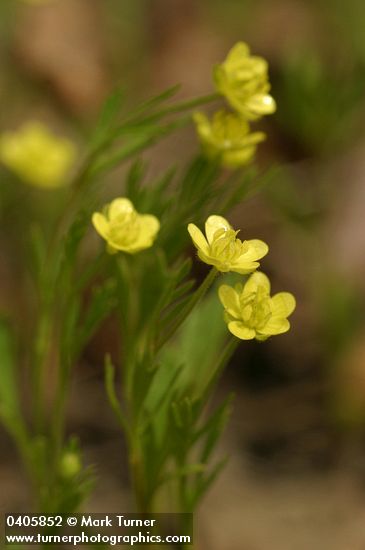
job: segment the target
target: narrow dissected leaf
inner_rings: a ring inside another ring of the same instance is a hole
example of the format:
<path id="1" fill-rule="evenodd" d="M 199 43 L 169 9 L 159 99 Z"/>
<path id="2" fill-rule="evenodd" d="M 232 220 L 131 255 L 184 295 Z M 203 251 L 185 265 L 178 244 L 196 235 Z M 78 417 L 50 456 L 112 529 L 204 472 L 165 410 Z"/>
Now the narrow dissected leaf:
<path id="1" fill-rule="evenodd" d="M 109 403 L 121 426 L 125 431 L 126 435 L 129 435 L 129 428 L 124 410 L 123 409 L 115 387 L 115 368 L 111 360 L 110 355 L 106 355 L 105 360 L 105 386 L 108 399 Z"/>
<path id="2" fill-rule="evenodd" d="M 64 239 L 63 244 L 62 259 L 61 270 L 67 266 L 74 266 L 76 262 L 76 256 L 80 245 L 90 225 L 90 216 L 89 212 L 83 211 L 76 216 L 67 233 Z"/>
<path id="3" fill-rule="evenodd" d="M 121 109 L 123 99 L 125 94 L 123 90 L 118 89 L 110 95 L 103 104 L 91 141 L 91 148 L 95 149 L 102 144 L 105 139 L 107 139 L 115 124 L 115 121 Z"/>
<path id="4" fill-rule="evenodd" d="M 144 112 L 152 110 L 155 108 L 160 106 L 161 104 L 170 99 L 177 93 L 181 86 L 179 85 L 175 85 L 168 88 L 162 92 L 156 95 L 144 102 L 139 106 L 132 111 L 132 116 L 140 115 Z"/>
<path id="5" fill-rule="evenodd" d="M 191 295 L 189 294 L 186 296 L 184 296 L 179 300 L 171 304 L 167 311 L 165 312 L 160 321 L 160 341 L 163 342 L 165 341 L 165 332 L 170 332 L 171 327 L 176 324 L 178 325 L 180 318 L 186 318 L 183 314 L 183 310 L 187 307 L 191 300 Z"/>
<path id="6" fill-rule="evenodd" d="M 145 125 L 137 126 L 135 129 L 134 136 L 115 152 L 109 154 L 106 159 L 101 160 L 95 164 L 93 171 L 93 175 L 98 175 L 110 171 L 122 163 L 143 151 L 187 123 L 187 118 L 182 118 L 178 120 L 164 125 L 165 126 Z"/>
<path id="7" fill-rule="evenodd" d="M 193 418 L 193 411 L 191 399 L 186 395 L 181 398 L 174 401 L 171 405 L 172 416 L 175 422 L 175 427 L 189 434 L 189 440 L 192 436 Z"/>
<path id="8" fill-rule="evenodd" d="M 174 289 L 171 299 L 172 303 L 176 301 L 178 301 L 184 296 L 191 290 L 192 290 L 196 283 L 195 279 L 190 279 L 182 283 Z"/>
<path id="9" fill-rule="evenodd" d="M 136 159 L 131 165 L 126 178 L 125 193 L 128 198 L 132 201 L 136 208 L 140 208 L 139 200 L 141 185 L 146 173 L 146 164 L 140 159 Z"/>
<path id="10" fill-rule="evenodd" d="M 185 258 L 182 258 L 182 260 L 178 261 L 176 266 L 174 270 L 174 276 L 176 281 L 179 282 L 186 278 L 189 274 L 191 270 L 192 266 L 192 259 L 189 257 Z"/>
<path id="11" fill-rule="evenodd" d="M 159 452 L 162 452 L 163 444 L 168 438 L 168 428 L 170 424 L 170 412 L 171 404 L 176 396 L 177 390 L 178 379 L 183 368 L 183 365 L 173 365 L 166 363 L 159 365 L 156 369 L 154 378 L 152 381 L 144 403 L 145 412 L 142 421 L 143 430 L 147 424 L 152 432 Z"/>
<path id="12" fill-rule="evenodd" d="M 85 313 L 79 321 L 80 326 L 75 328 L 73 339 L 75 342 L 75 353 L 76 357 L 81 351 L 100 325 L 111 312 L 116 305 L 115 296 L 115 285 L 113 280 L 108 280 L 102 285 L 100 285 L 93 288 L 89 305 Z"/>
<path id="13" fill-rule="evenodd" d="M 209 459 L 226 425 L 231 413 L 233 396 L 229 395 L 224 401 L 209 418 L 203 427 L 196 435 L 196 439 L 199 441 L 204 437 L 204 441 L 200 455 L 200 461 L 205 464 Z"/>
<path id="14" fill-rule="evenodd" d="M 192 161 L 181 183 L 180 192 L 181 200 L 191 203 L 191 201 L 195 201 L 203 189 L 205 192 L 205 198 L 207 192 L 210 190 L 212 183 L 218 175 L 218 170 L 216 165 L 209 162 L 203 157 L 199 156 Z"/>
<path id="15" fill-rule="evenodd" d="M 204 476 L 199 477 L 200 481 L 199 485 L 191 493 L 191 500 L 190 505 L 192 510 L 195 509 L 200 500 L 201 500 L 214 482 L 228 461 L 228 456 L 217 463 L 210 472 L 210 473 Z"/>

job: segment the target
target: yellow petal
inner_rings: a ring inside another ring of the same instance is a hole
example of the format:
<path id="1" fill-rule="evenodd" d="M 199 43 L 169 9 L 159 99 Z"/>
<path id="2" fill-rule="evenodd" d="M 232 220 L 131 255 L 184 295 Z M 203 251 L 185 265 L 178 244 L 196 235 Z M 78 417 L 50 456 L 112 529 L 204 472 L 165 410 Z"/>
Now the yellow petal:
<path id="1" fill-rule="evenodd" d="M 129 214 L 135 211 L 134 207 L 132 203 L 129 199 L 125 198 L 117 198 L 112 201 L 108 208 L 108 215 L 110 222 L 119 215 L 122 214 Z"/>
<path id="2" fill-rule="evenodd" d="M 235 70 L 236 66 L 243 62 L 241 61 L 250 54 L 250 49 L 248 45 L 244 42 L 237 42 L 231 49 L 228 53 L 226 59 L 225 64 L 229 70 Z"/>
<path id="3" fill-rule="evenodd" d="M 92 222 L 96 230 L 103 238 L 107 240 L 108 236 L 109 228 L 109 223 L 105 216 L 98 212 L 97 212 L 92 215 Z"/>
<path id="4" fill-rule="evenodd" d="M 264 328 L 260 328 L 260 333 L 267 336 L 281 334 L 287 332 L 290 328 L 290 324 L 288 320 L 284 318 L 278 317 L 273 316 L 267 323 Z"/>
<path id="5" fill-rule="evenodd" d="M 192 239 L 194 244 L 198 250 L 198 251 L 202 251 L 205 254 L 209 254 L 209 247 L 207 242 L 203 234 L 198 227 L 194 224 L 190 223 L 187 228 L 190 235 Z"/>
<path id="6" fill-rule="evenodd" d="M 257 260 L 262 258 L 268 253 L 269 249 L 268 245 L 263 241 L 257 239 L 247 240 L 246 242 L 248 246 L 248 250 L 247 251 L 244 255 L 245 259 L 248 259 Z"/>
<path id="7" fill-rule="evenodd" d="M 220 285 L 218 292 L 219 298 L 223 306 L 229 314 L 233 317 L 240 318 L 240 307 L 239 296 L 235 290 L 235 289 L 227 285 Z"/>
<path id="8" fill-rule="evenodd" d="M 247 251 L 234 261 L 234 271 L 243 274 L 248 274 L 258 268 L 260 264 L 256 260 L 260 259 L 267 254 L 269 249 L 266 243 L 263 242 L 263 241 L 257 240 L 244 241 L 248 246 Z"/>
<path id="9" fill-rule="evenodd" d="M 274 99 L 271 95 L 267 94 L 256 94 L 246 102 L 246 106 L 248 110 L 259 116 L 264 115 L 271 114 L 276 111 L 276 103 Z"/>
<path id="10" fill-rule="evenodd" d="M 219 270 L 221 271 L 220 266 L 221 268 L 219 260 L 210 256 L 209 254 L 205 254 L 200 248 L 198 251 L 198 256 L 200 260 L 208 265 L 210 265 L 214 266 Z"/>
<path id="11" fill-rule="evenodd" d="M 150 247 L 153 243 L 160 228 L 160 222 L 155 216 L 146 214 L 147 215 L 139 215 L 140 226 L 140 230 L 139 234 L 137 238 L 133 243 L 129 245 L 128 250 L 130 253 L 134 253 Z"/>
<path id="12" fill-rule="evenodd" d="M 245 140 L 246 145 L 256 145 L 261 142 L 265 141 L 267 136 L 266 135 L 264 132 L 255 132 L 248 134 Z"/>
<path id="13" fill-rule="evenodd" d="M 208 218 L 205 224 L 205 231 L 208 242 L 210 244 L 212 243 L 215 232 L 220 229 L 228 230 L 232 228 L 227 220 L 221 216 L 216 215 L 212 215 L 208 217 Z"/>
<path id="14" fill-rule="evenodd" d="M 255 330 L 249 328 L 244 325 L 240 322 L 236 321 L 231 321 L 233 322 L 228 323 L 228 328 L 229 330 L 232 334 L 240 339 L 245 340 L 249 340 L 254 339 L 256 334 Z"/>
<path id="15" fill-rule="evenodd" d="M 196 128 L 200 137 L 205 138 L 205 139 L 211 136 L 211 126 L 209 120 L 205 114 L 201 112 L 197 112 L 193 114 L 193 119 L 196 125 Z"/>
<path id="16" fill-rule="evenodd" d="M 243 149 L 235 151 L 234 150 L 223 153 L 222 158 L 222 165 L 227 168 L 237 168 L 241 166 L 244 166 L 250 163 L 253 159 L 256 151 L 256 146 L 246 147 Z"/>
<path id="17" fill-rule="evenodd" d="M 158 219 L 154 215 L 146 214 L 140 214 L 139 217 L 141 227 L 141 231 L 147 235 L 154 236 L 156 235 L 160 228 L 160 223 Z"/>
<path id="18" fill-rule="evenodd" d="M 294 310 L 296 306 L 296 302 L 294 297 L 291 293 L 285 292 L 280 292 L 272 297 L 273 316 L 276 316 L 284 318 L 288 317 Z"/>
<path id="19" fill-rule="evenodd" d="M 257 292 L 258 287 L 262 287 L 266 290 L 269 295 L 270 291 L 270 282 L 267 276 L 263 273 L 257 271 L 251 275 L 244 286 L 244 293 L 248 293 L 248 294 Z"/>
<path id="20" fill-rule="evenodd" d="M 243 259 L 239 259 L 237 260 L 232 265 L 231 263 L 230 271 L 244 275 L 246 275 L 250 274 L 254 271 L 260 266 L 259 262 L 255 262 L 249 261 Z"/>

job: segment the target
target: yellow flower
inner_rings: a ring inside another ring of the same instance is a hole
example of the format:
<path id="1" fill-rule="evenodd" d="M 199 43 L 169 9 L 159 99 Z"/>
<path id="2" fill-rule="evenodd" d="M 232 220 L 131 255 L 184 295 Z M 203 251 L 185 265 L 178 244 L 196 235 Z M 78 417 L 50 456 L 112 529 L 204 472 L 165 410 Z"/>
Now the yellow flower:
<path id="1" fill-rule="evenodd" d="M 294 310 L 296 303 L 293 295 L 286 292 L 281 292 L 271 297 L 270 294 L 270 282 L 266 275 L 260 272 L 253 273 L 244 286 L 237 284 L 234 288 L 227 285 L 220 286 L 219 291 L 219 297 L 221 302 L 225 309 L 225 318 L 230 332 L 237 337 L 244 340 L 249 340 L 255 338 L 258 340 L 265 340 L 271 336 L 287 332 L 290 328 L 290 324 L 287 318 Z"/>
<path id="2" fill-rule="evenodd" d="M 205 154 L 211 158 L 219 158 L 222 165 L 228 168 L 234 168 L 248 164 L 253 158 L 256 151 L 257 144 L 265 139 L 265 134 L 261 132 L 250 133 L 250 128 L 248 123 L 243 118 L 232 113 L 228 113 L 224 111 L 215 112 L 211 123 L 206 115 L 200 112 L 194 114 L 194 119 L 196 126 Z"/>
<path id="3" fill-rule="evenodd" d="M 262 240 L 254 240 L 242 241 L 237 238 L 238 231 L 234 230 L 226 219 L 220 216 L 212 215 L 206 220 L 205 227 L 206 238 L 196 225 L 190 223 L 188 226 L 188 231 L 198 252 L 198 256 L 203 262 L 216 267 L 216 269 L 222 272 L 227 272 L 231 271 L 243 274 L 247 274 L 252 272 L 260 265 L 258 260 L 267 254 L 268 250 L 268 246 Z"/>
<path id="4" fill-rule="evenodd" d="M 139 214 L 135 209 L 131 201 L 126 198 L 117 198 L 104 207 L 103 213 L 95 212 L 92 217 L 92 222 L 96 230 L 107 242 L 107 251 L 113 254 L 122 251 L 133 254 L 152 246 L 160 227 L 159 221 L 155 216 L 147 214 Z"/>
<path id="5" fill-rule="evenodd" d="M 62 186 L 67 183 L 66 177 L 76 157 L 76 149 L 72 142 L 66 139 L 56 137 L 49 131 L 47 127 L 37 122 L 28 122 L 16 132 L 5 132 L 0 138 L 0 159 L 2 163 L 26 182 L 32 185 L 43 188 L 54 188 Z"/>
<path id="6" fill-rule="evenodd" d="M 265 59 L 257 56 L 251 56 L 249 46 L 242 42 L 238 42 L 230 51 L 225 61 L 214 68 L 214 80 L 217 90 L 225 97 L 232 107 L 249 120 L 253 120 L 265 115 L 272 114 L 276 109 L 276 105 L 275 101 L 271 95 L 269 95 L 270 85 L 268 78 L 268 65 Z"/>

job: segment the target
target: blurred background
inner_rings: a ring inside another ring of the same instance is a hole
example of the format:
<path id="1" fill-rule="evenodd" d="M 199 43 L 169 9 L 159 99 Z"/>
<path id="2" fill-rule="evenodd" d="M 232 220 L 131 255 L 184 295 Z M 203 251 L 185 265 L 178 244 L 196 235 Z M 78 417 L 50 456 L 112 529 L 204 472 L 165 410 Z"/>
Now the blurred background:
<path id="1" fill-rule="evenodd" d="M 230 456 L 228 465 L 201 507 L 196 525 L 199 550 L 363 550 L 365 546 L 365 137 L 365 3 L 361 0 L 115 0 L 51 0 L 47 2 L 0 0 L 0 131 L 17 127 L 28 119 L 38 119 L 82 145 L 104 99 L 118 85 L 126 90 L 126 101 L 131 105 L 170 85 L 181 83 L 180 99 L 211 92 L 211 66 L 223 60 L 231 46 L 240 39 L 249 43 L 253 52 L 269 60 L 272 89 L 279 111 L 261 125 L 269 137 L 257 154 L 261 170 L 271 169 L 262 192 L 231 213 L 232 224 L 242 229 L 246 238 L 262 238 L 270 244 L 270 254 L 265 261 L 265 270 L 273 281 L 273 291 L 288 290 L 298 297 L 290 333 L 262 343 L 241 345 L 228 369 L 216 399 L 234 389 L 237 394 L 233 415 L 219 451 Z M 115 337 L 107 325 L 89 346 L 77 371 L 69 409 L 69 431 L 79 435 L 88 461 L 97 465 L 98 481 L 87 510 L 98 512 L 118 512 L 131 508 L 126 467 L 125 449 L 103 393 L 102 356 Z M 22 313 L 28 289 L 20 284 L 24 251 L 18 243 L 23 226 L 18 218 L 19 202 L 27 198 L 28 187 L 9 194 L 6 172 L 1 168 L 0 311 L 23 324 Z M 0 511 L 26 510 L 29 498 L 13 445 L 4 431 L 0 431 Z M 177 161 L 182 162 L 198 149 L 192 126 L 148 152 L 151 175 Z M 46 192 L 37 204 L 30 202 L 29 208 L 46 217 L 56 201 Z M 115 172 L 107 183 L 114 193 L 123 188 L 122 174 Z"/>

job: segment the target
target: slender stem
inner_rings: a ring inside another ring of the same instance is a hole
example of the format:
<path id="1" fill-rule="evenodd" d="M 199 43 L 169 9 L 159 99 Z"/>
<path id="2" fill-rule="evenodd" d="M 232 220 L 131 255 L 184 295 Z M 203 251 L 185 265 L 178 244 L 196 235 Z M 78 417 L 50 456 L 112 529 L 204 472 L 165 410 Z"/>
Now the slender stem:
<path id="1" fill-rule="evenodd" d="M 131 473 L 132 485 L 138 511 L 141 513 L 146 513 L 150 512 L 146 496 L 144 477 L 143 470 L 143 460 L 140 452 L 138 447 L 139 447 L 137 440 L 138 439 L 138 435 L 134 439 L 134 441 L 130 448 L 129 458 L 129 462 Z"/>
<path id="2" fill-rule="evenodd" d="M 213 283 L 219 272 L 214 266 L 208 273 L 206 277 L 202 283 L 194 293 L 189 301 L 182 309 L 177 320 L 173 323 L 169 329 L 165 334 L 162 339 L 157 346 L 157 351 L 163 347 L 163 346 L 174 334 L 194 308 L 195 306 L 204 296 Z"/>
<path id="3" fill-rule="evenodd" d="M 32 396 L 34 411 L 34 426 L 37 433 L 41 433 L 44 428 L 43 422 L 45 417 L 44 410 L 44 367 L 49 349 L 50 335 L 50 328 L 49 309 L 48 305 L 42 304 L 37 323 L 36 332 L 34 338 L 34 347 L 31 367 L 32 371 Z"/>
<path id="4" fill-rule="evenodd" d="M 121 329 L 123 334 L 123 355 L 122 359 L 123 369 L 123 384 L 127 402 L 130 402 L 133 392 L 133 379 L 135 366 L 138 359 L 137 354 L 140 340 L 138 336 L 139 308 L 139 270 L 135 268 L 136 258 L 124 255 L 118 255 L 116 258 L 117 275 L 119 283 L 123 286 L 119 291 L 119 296 L 123 297 L 119 305 L 119 313 Z"/>
<path id="5" fill-rule="evenodd" d="M 127 421 L 126 416 L 122 408 L 116 393 L 115 388 L 115 371 L 114 367 L 111 362 L 110 356 L 107 356 L 106 360 L 105 371 L 105 385 L 109 402 L 113 411 L 121 426 L 129 442 L 131 439 L 131 434 L 130 427 Z"/>
<path id="6" fill-rule="evenodd" d="M 238 337 L 232 336 L 226 343 L 223 349 L 216 362 L 215 367 L 211 370 L 213 370 L 213 374 L 207 385 L 201 398 L 201 402 L 204 404 L 211 394 L 220 378 L 228 362 L 234 353 L 241 341 Z"/>
<path id="7" fill-rule="evenodd" d="M 61 358 L 59 368 L 59 377 L 56 397 L 53 412 L 51 427 L 51 437 L 50 441 L 52 454 L 51 459 L 50 473 L 51 485 L 56 483 L 57 474 L 60 462 L 64 439 L 65 423 L 65 412 L 70 379 L 71 365 Z"/>

